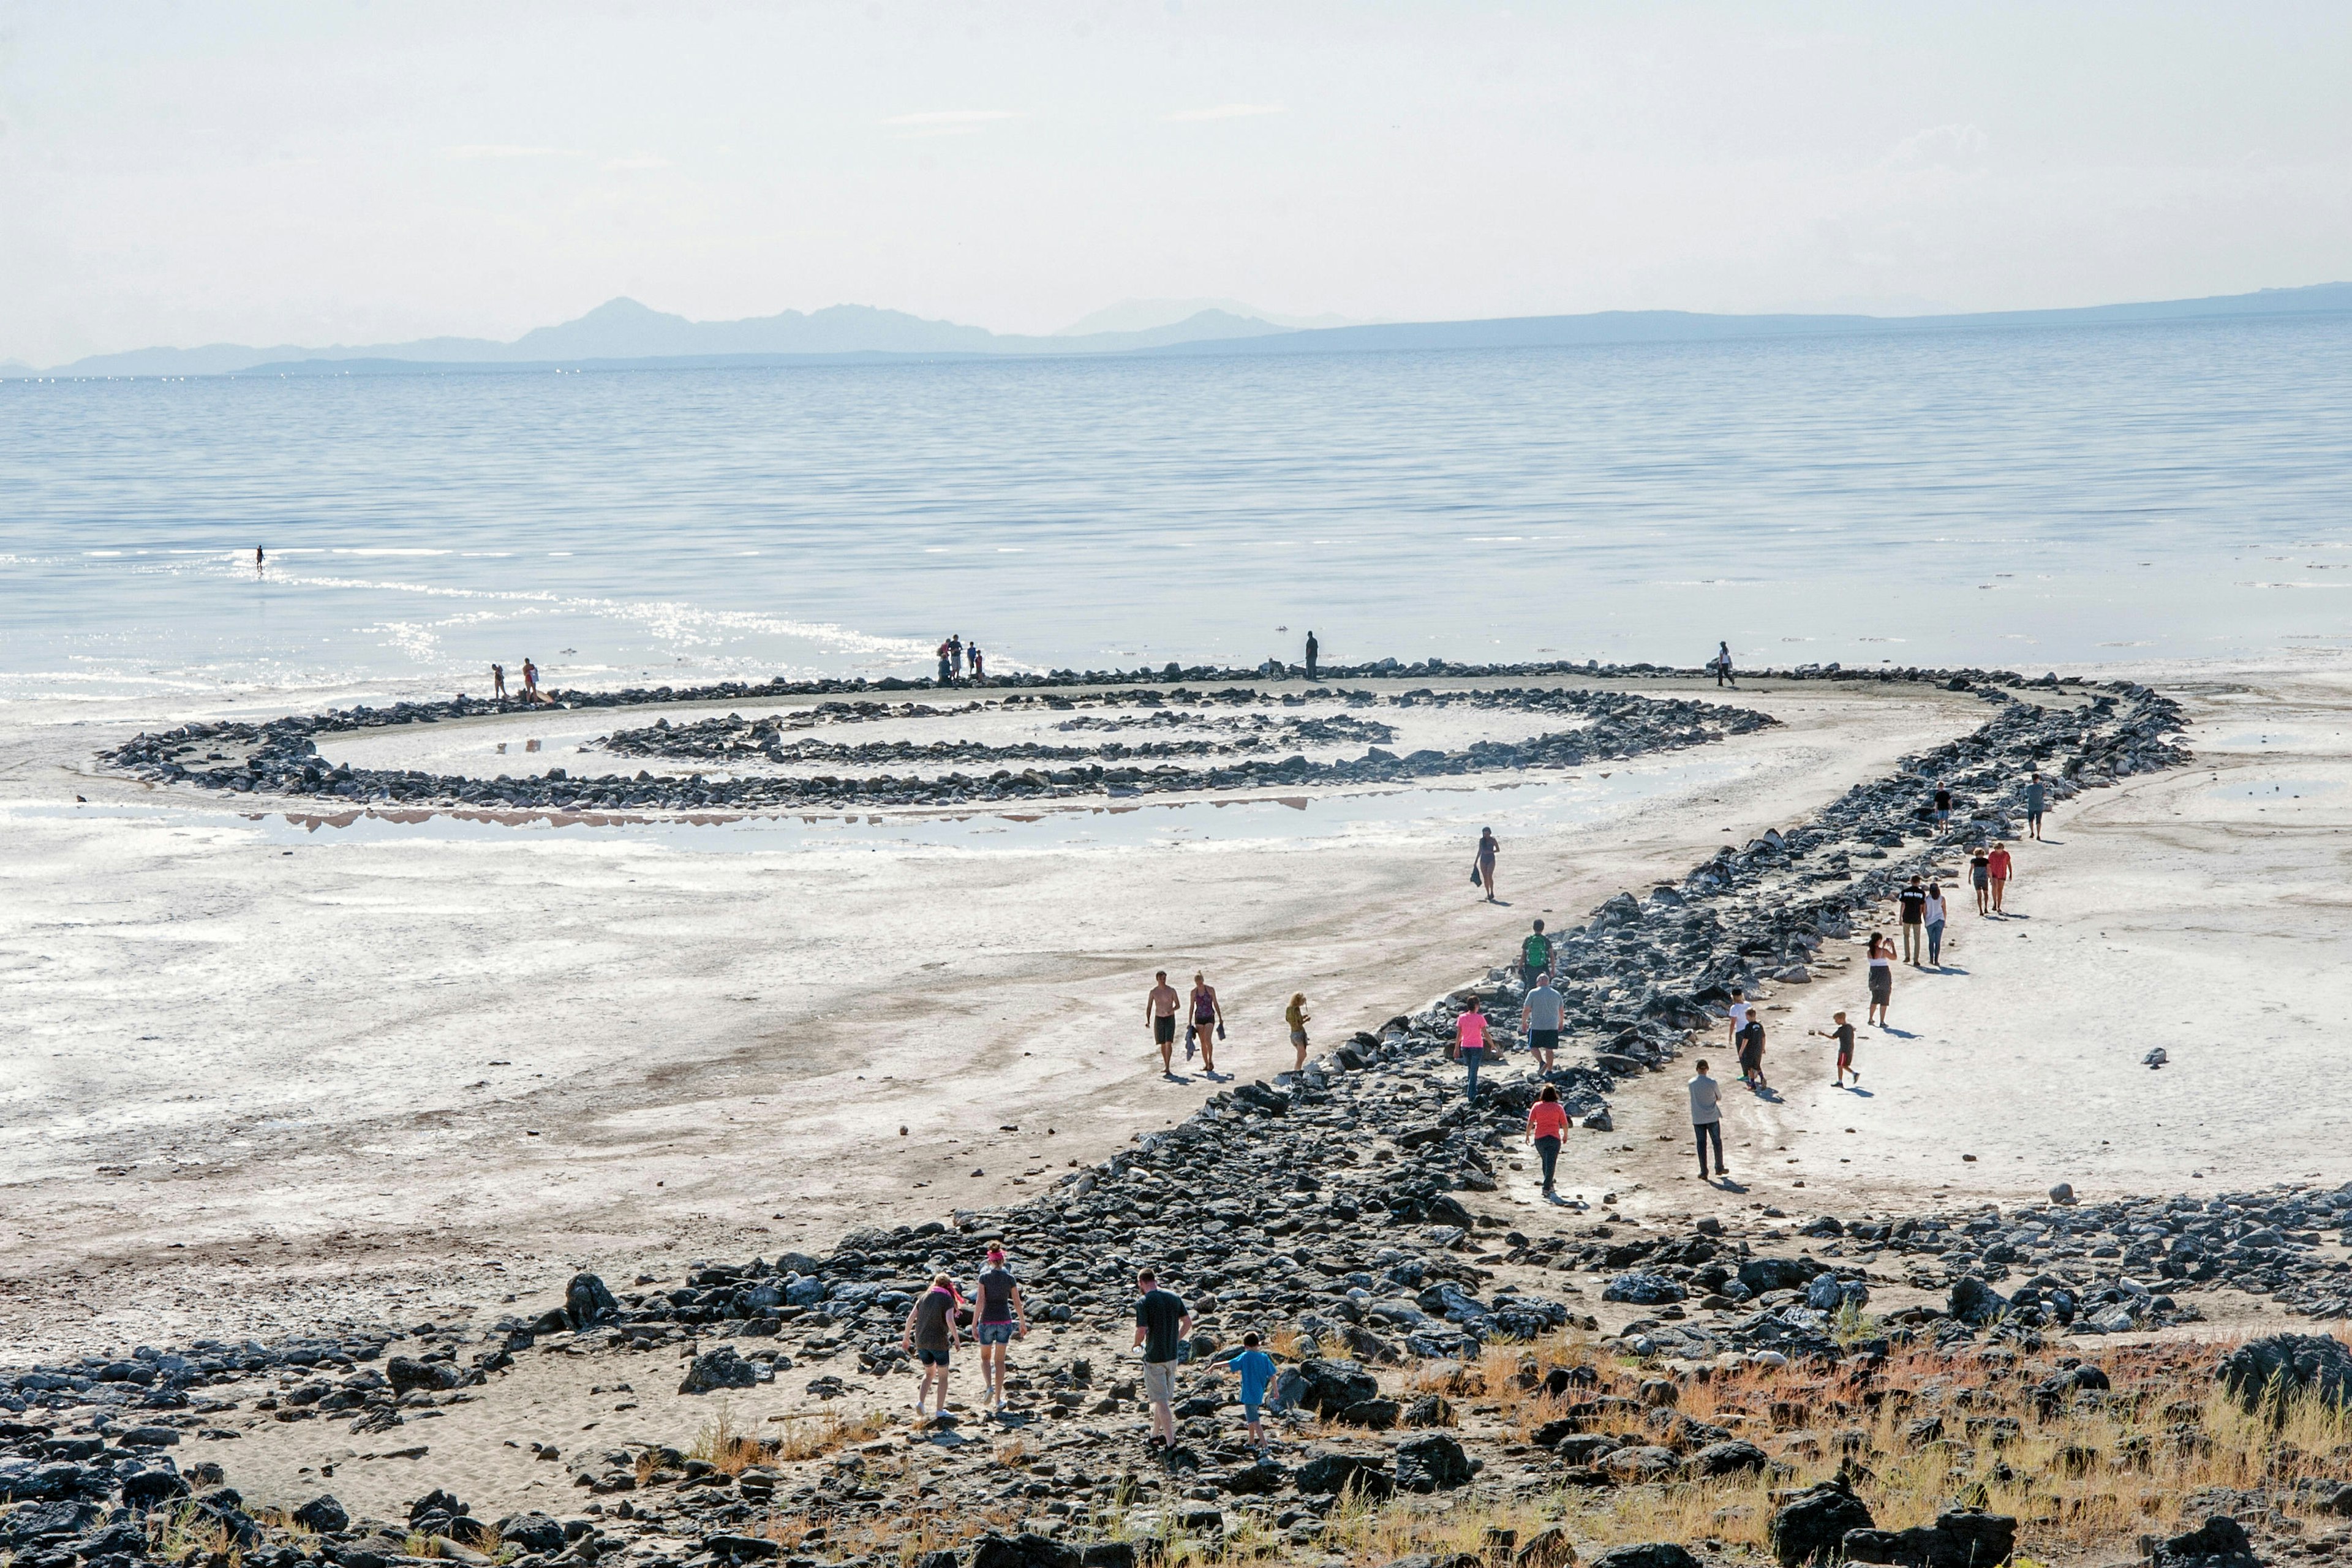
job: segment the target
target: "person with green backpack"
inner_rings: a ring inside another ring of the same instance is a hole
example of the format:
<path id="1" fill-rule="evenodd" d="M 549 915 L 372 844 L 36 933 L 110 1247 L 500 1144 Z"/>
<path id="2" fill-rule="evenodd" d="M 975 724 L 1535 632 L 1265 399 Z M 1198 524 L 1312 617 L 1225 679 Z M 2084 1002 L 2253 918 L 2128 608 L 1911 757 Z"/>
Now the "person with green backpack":
<path id="1" fill-rule="evenodd" d="M 1522 942 L 1521 977 L 1524 987 L 1532 991 L 1539 977 L 1550 972 L 1554 952 L 1551 941 L 1545 933 L 1545 923 L 1540 918 L 1533 921 L 1533 931 Z"/>

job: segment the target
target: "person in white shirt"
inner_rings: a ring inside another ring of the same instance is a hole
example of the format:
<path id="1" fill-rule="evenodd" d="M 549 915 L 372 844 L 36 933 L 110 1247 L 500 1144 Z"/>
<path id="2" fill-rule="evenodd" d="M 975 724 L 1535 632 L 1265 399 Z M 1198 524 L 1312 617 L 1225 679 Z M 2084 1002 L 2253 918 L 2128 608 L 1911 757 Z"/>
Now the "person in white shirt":
<path id="1" fill-rule="evenodd" d="M 1929 965 L 1940 968 L 1940 949 L 1948 919 L 1948 907 L 1937 882 L 1927 886 L 1924 915 Z"/>
<path id="2" fill-rule="evenodd" d="M 1727 1012 L 1728 1037 L 1727 1047 L 1736 1054 L 1738 1048 L 1739 1035 L 1746 1026 L 1752 1010 L 1751 1004 L 1746 1000 L 1744 989 L 1735 988 L 1731 991 Z"/>
<path id="3" fill-rule="evenodd" d="M 1724 1161 L 1720 1131 L 1719 1086 L 1708 1074 L 1708 1063 L 1703 1058 L 1696 1063 L 1696 1075 L 1687 1084 L 1690 1110 L 1699 1160 L 1699 1175 L 1702 1180 L 1707 1179 L 1706 1157 L 1709 1142 L 1713 1144 L 1717 1176 L 1728 1175 Z"/>
<path id="4" fill-rule="evenodd" d="M 1563 999 L 1547 974 L 1524 999 L 1521 1025 L 1528 1047 L 1537 1057 L 1543 1073 L 1552 1072 L 1563 1016 Z"/>

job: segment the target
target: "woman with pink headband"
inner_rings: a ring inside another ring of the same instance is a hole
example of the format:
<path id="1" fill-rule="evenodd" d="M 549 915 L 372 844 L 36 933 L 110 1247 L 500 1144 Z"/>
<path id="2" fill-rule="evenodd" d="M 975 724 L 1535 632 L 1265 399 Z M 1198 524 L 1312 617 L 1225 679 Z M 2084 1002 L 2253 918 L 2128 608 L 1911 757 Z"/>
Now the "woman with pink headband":
<path id="1" fill-rule="evenodd" d="M 991 1413 L 1002 1412 L 1005 1405 L 1005 1367 L 1008 1343 L 1016 1332 L 1025 1337 L 1028 1328 L 1021 1289 L 1006 1265 L 1003 1248 L 992 1245 L 986 1255 L 986 1267 L 976 1280 L 974 1337 L 979 1349 L 986 1397 Z"/>

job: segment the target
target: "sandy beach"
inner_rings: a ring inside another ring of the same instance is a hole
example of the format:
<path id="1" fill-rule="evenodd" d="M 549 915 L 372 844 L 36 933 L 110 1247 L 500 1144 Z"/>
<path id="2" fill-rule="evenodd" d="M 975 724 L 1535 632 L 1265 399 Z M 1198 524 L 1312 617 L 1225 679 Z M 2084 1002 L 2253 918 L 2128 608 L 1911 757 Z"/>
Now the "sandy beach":
<path id="1" fill-rule="evenodd" d="M 1984 704 L 1957 693 L 1762 682 L 1724 696 L 1780 718 L 1779 729 L 1587 775 L 1362 799 L 895 818 L 599 829 L 361 819 L 345 827 L 95 774 L 88 759 L 124 726 L 90 721 L 16 734 L 5 774 L 15 855 L 1 942 L 23 1071 L 7 1092 L 5 1333 L 25 1347 L 102 1348 L 127 1338 L 486 1309 L 588 1266 L 623 1275 L 651 1260 L 814 1246 L 859 1220 L 929 1218 L 1006 1198 L 1185 1116 L 1215 1082 L 1160 1082 L 1140 1010 L 1153 968 L 1213 975 L 1234 1026 L 1219 1065 L 1248 1080 L 1288 1066 L 1278 1015 L 1292 989 L 1308 993 L 1319 1047 L 1484 973 L 1540 913 L 1559 924 L 1806 811 L 1982 721 Z M 2021 847 L 2009 920 L 1977 921 L 1958 900 L 1946 973 L 1902 975 L 1889 1032 L 1863 1031 L 1863 1091 L 1830 1088 L 1824 1043 L 1801 1033 L 1863 998 L 1853 966 L 1770 998 L 1772 1101 L 1729 1095 L 1736 1194 L 1689 1179 L 1679 1070 L 1621 1088 L 1615 1136 L 1577 1134 L 1562 1185 L 1643 1210 L 1738 1204 L 1867 1208 L 2038 1194 L 2058 1179 L 2100 1194 L 2344 1174 L 2326 1097 L 2278 1087 L 2330 1079 L 2317 1025 L 2346 999 L 2326 959 L 2337 892 L 2324 843 L 2342 831 L 2351 763 L 2330 716 L 2339 681 L 2284 671 L 2188 680 L 2198 765 L 2090 793 L 2053 813 L 2049 844 Z M 503 767 L 499 736 L 568 750 L 615 718 L 529 714 L 348 743 Z M 1464 887 L 1467 842 L 1491 818 L 1507 841 L 1501 908 Z"/>

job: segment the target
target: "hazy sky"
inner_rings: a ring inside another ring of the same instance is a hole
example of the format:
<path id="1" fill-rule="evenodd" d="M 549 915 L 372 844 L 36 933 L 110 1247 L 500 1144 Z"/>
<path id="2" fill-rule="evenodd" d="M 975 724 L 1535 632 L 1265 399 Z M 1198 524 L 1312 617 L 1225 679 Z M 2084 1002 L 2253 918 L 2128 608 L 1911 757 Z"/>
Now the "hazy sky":
<path id="1" fill-rule="evenodd" d="M 2352 278 L 2352 4 L 1565 5 L 1238 3 L 836 5 L 425 3 L 0 3 L 0 355 L 42 363 L 152 343 L 370 342 L 445 333 L 510 337 L 622 293 L 700 319 L 868 302 L 1012 331 L 1048 331 L 1126 297 L 1230 295 L 1277 311 L 1412 320 L 1657 306 L 1706 310 L 2007 308 L 2196 295 Z"/>

